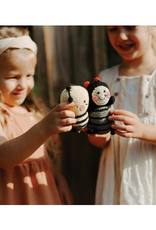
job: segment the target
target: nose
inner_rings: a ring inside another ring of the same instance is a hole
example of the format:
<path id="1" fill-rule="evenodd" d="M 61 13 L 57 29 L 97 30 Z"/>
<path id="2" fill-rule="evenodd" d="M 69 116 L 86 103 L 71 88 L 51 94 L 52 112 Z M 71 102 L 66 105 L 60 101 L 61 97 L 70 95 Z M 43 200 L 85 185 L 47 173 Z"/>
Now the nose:
<path id="1" fill-rule="evenodd" d="M 128 40 L 128 34 L 126 30 L 122 28 L 121 28 L 119 32 L 118 39 L 119 40 Z"/>
<path id="2" fill-rule="evenodd" d="M 18 82 L 17 89 L 24 89 L 26 86 L 25 78 L 23 77 L 19 79 L 18 78 Z"/>
<path id="3" fill-rule="evenodd" d="M 123 40 L 127 40 L 128 37 L 127 37 L 126 33 L 121 32 L 123 33 L 120 34 L 121 39 Z"/>

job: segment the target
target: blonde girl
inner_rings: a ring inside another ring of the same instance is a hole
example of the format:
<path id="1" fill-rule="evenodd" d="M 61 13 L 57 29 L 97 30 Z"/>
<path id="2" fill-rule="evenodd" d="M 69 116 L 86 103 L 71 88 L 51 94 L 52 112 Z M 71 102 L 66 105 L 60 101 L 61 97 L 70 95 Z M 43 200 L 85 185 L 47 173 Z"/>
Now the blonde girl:
<path id="1" fill-rule="evenodd" d="M 0 204 L 72 204 L 71 194 L 63 177 L 52 163 L 47 152 L 47 147 L 46 142 L 50 137 L 53 147 L 58 139 L 58 133 L 70 131 L 72 127 L 71 123 L 75 123 L 75 114 L 67 109 L 74 105 L 63 103 L 58 105 L 48 113 L 40 102 L 35 99 L 32 93 L 34 85 L 34 77 L 37 60 L 37 47 L 30 37 L 27 29 L 23 27 L 9 27 L 5 26 L 0 28 L 0 115 Z"/>
<path id="2" fill-rule="evenodd" d="M 108 84 L 112 94 L 116 95 L 114 109 L 111 113 L 114 115 L 109 117 L 110 121 L 115 121 L 111 128 L 117 129 L 114 136 L 106 135 L 100 136 L 94 135 L 88 137 L 91 143 L 99 147 L 104 148 L 102 152 L 99 168 L 96 191 L 96 196 L 95 200 L 96 204 L 131 204 L 135 205 L 140 204 L 144 205 L 151 204 L 156 204 L 156 117 L 156 57 L 154 52 L 155 26 L 107 26 L 109 41 L 122 58 L 121 64 L 105 70 L 99 74 L 100 79 Z"/>

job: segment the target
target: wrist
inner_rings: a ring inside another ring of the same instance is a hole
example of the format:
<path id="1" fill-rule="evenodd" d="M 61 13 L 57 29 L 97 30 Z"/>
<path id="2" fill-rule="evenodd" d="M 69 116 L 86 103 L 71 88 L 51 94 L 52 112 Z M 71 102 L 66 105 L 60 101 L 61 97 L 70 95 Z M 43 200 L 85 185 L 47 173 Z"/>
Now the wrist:
<path id="1" fill-rule="evenodd" d="M 146 130 L 144 122 L 143 124 L 142 122 L 140 128 L 140 132 L 139 139 L 141 140 L 145 138 L 145 134 Z"/>
<path id="2" fill-rule="evenodd" d="M 147 131 L 147 124 L 141 122 L 141 124 L 139 130 L 139 135 L 138 139 L 142 140 L 146 139 Z"/>
<path id="3" fill-rule="evenodd" d="M 156 126 L 154 125 L 142 123 L 141 132 L 140 138 L 139 139 L 146 142 L 156 145 Z"/>
<path id="4" fill-rule="evenodd" d="M 42 130 L 42 133 L 47 140 L 51 135 L 51 130 L 48 128 L 50 127 L 48 123 L 47 125 L 46 119 L 44 117 L 38 124 L 39 126 L 41 132 Z"/>

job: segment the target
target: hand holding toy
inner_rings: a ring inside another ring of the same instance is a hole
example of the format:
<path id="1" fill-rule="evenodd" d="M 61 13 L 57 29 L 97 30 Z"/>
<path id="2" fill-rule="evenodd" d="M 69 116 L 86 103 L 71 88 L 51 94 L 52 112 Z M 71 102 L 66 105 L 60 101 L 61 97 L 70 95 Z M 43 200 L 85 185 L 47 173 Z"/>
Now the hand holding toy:
<path id="1" fill-rule="evenodd" d="M 72 131 L 75 132 L 80 132 L 82 128 L 86 127 L 87 124 L 89 119 L 88 117 L 88 113 L 87 111 L 89 103 L 89 96 L 87 91 L 84 87 L 76 85 L 71 85 L 71 84 L 65 88 L 62 92 L 60 98 L 61 103 L 64 102 L 70 102 L 68 103 L 74 102 L 75 106 L 70 109 L 72 111 L 75 113 L 75 117 L 77 120 L 78 121 L 74 124 L 73 125 Z"/>

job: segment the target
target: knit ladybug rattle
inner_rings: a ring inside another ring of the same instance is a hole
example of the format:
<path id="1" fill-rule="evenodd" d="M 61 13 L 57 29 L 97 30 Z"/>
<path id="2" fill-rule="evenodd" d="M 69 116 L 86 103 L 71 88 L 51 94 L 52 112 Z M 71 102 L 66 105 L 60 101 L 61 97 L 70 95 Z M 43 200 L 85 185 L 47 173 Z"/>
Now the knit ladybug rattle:
<path id="1" fill-rule="evenodd" d="M 110 93 L 108 85 L 104 82 L 101 82 L 99 78 L 97 76 L 92 84 L 88 81 L 84 83 L 84 84 L 88 91 L 89 95 L 89 105 L 88 109 L 89 117 L 89 121 L 87 127 L 88 128 L 87 131 L 88 134 L 105 134 L 111 131 L 112 136 L 113 135 L 115 134 L 114 129 L 111 128 L 111 125 L 115 122 L 109 120 L 108 117 L 111 116 L 110 111 L 113 107 L 114 106 L 112 106 L 115 101 L 115 97 L 114 96 L 110 96 Z"/>
<path id="2" fill-rule="evenodd" d="M 74 85 L 70 84 L 62 91 L 60 98 L 60 102 L 67 102 L 71 103 L 73 101 L 75 105 L 70 110 L 74 112 L 75 113 L 75 117 L 77 121 L 76 123 L 71 126 L 73 126 L 72 129 L 73 132 L 80 132 L 82 128 L 86 127 L 89 119 L 87 110 L 88 108 L 89 102 L 89 98 L 88 91 L 83 87 L 78 85 Z"/>

